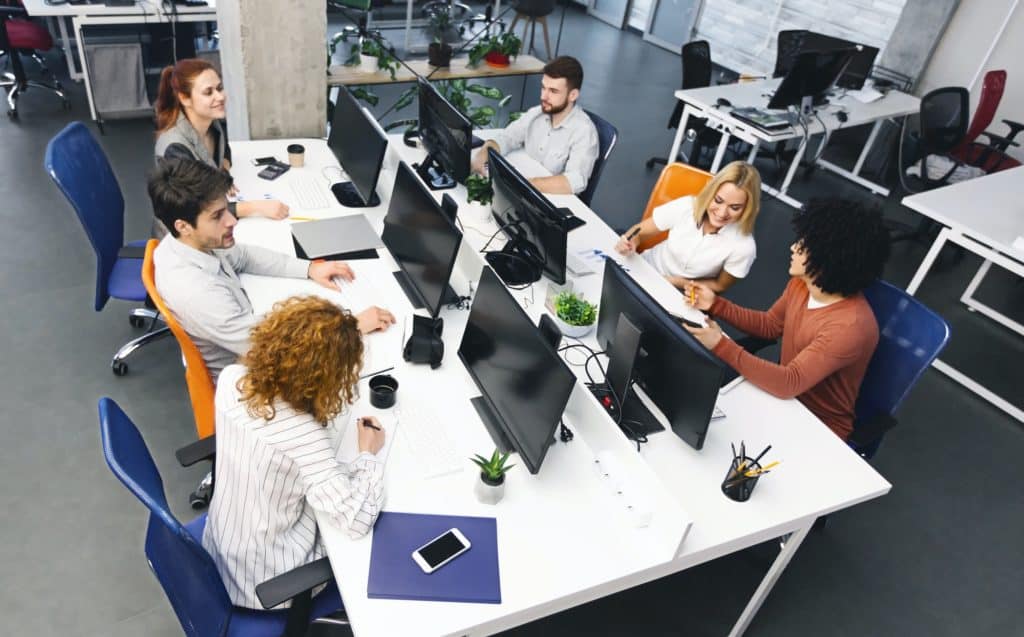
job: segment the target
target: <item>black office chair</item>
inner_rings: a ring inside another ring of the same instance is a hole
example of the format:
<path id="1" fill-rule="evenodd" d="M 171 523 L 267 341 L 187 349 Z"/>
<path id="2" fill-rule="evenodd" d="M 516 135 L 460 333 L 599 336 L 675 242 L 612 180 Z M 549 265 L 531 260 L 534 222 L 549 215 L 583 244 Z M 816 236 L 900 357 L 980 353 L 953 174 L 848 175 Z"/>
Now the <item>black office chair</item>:
<path id="1" fill-rule="evenodd" d="M 777 52 L 775 65 L 772 76 L 774 78 L 782 77 L 788 73 L 801 49 L 807 30 L 799 29 L 801 30 L 783 30 L 778 32 L 777 39 Z"/>
<path id="2" fill-rule="evenodd" d="M 599 147 L 599 154 L 593 168 L 586 187 L 578 196 L 586 205 L 590 206 L 600 178 L 609 157 L 617 142 L 618 134 L 616 127 L 606 120 L 590 111 L 584 109 L 585 113 L 590 117 L 598 133 Z"/>
<path id="3" fill-rule="evenodd" d="M 681 50 L 682 75 L 681 86 L 683 90 L 711 86 L 712 68 L 710 45 L 705 39 L 684 44 Z M 695 162 L 700 156 L 702 149 L 717 142 L 718 133 L 705 127 L 706 118 L 691 118 L 688 122 L 688 129 L 696 132 L 691 153 Z M 667 125 L 667 129 L 676 129 L 680 122 L 685 104 L 677 98 L 674 108 Z M 656 156 L 648 159 L 646 163 L 647 170 L 656 165 L 668 165 L 670 158 Z"/>

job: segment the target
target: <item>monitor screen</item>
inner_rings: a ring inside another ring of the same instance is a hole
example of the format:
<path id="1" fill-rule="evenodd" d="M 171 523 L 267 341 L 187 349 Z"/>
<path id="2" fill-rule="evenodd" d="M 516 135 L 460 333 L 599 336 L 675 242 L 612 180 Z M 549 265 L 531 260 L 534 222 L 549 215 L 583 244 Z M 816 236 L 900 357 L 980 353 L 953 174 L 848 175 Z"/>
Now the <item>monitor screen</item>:
<path id="1" fill-rule="evenodd" d="M 600 347 L 611 352 L 620 316 L 624 315 L 641 332 L 640 349 L 633 371 L 633 380 L 662 412 L 676 435 L 698 450 L 702 447 L 726 367 L 655 301 L 650 295 L 612 260 L 606 260 L 600 304 L 597 337 Z"/>
<path id="2" fill-rule="evenodd" d="M 500 224 L 515 224 L 506 229 L 506 234 L 528 244 L 545 276 L 559 284 L 565 284 L 566 268 L 567 236 L 568 232 L 566 220 L 556 207 L 525 178 L 499 153 L 489 148 L 488 170 L 493 189 L 492 210 Z"/>
<path id="3" fill-rule="evenodd" d="M 452 179 L 463 184 L 470 173 L 472 141 L 472 123 L 444 98 L 427 82 L 421 79 L 418 81 L 419 129 L 421 141 L 430 155 Z"/>
<path id="4" fill-rule="evenodd" d="M 496 425 L 504 434 L 531 473 L 536 474 L 540 468 L 575 384 L 575 377 L 564 362 L 491 269 L 484 267 L 458 354 L 481 392 L 483 400 L 496 417 Z"/>
<path id="5" fill-rule="evenodd" d="M 801 45 L 801 51 L 824 51 L 848 49 L 854 49 L 855 51 L 851 60 L 845 70 L 835 82 L 836 86 L 853 90 L 858 90 L 862 88 L 873 67 L 874 62 L 879 52 L 878 48 L 865 45 L 811 31 L 807 31 Z"/>
<path id="6" fill-rule="evenodd" d="M 436 317 L 442 304 L 461 241 L 462 235 L 406 162 L 400 162 L 381 238 L 411 283 L 418 301 L 425 307 L 432 317 Z"/>
<path id="7" fill-rule="evenodd" d="M 380 130 L 376 123 L 359 105 L 354 96 L 345 88 L 340 88 L 334 112 L 328 144 L 342 168 L 348 176 L 356 192 L 365 204 L 369 203 L 374 193 L 387 146 L 387 138 Z"/>
<path id="8" fill-rule="evenodd" d="M 805 97 L 810 99 L 816 104 L 822 103 L 827 90 L 832 87 L 844 71 L 856 49 L 848 48 L 825 51 L 801 51 L 794 62 L 792 67 L 783 79 L 766 107 L 772 109 L 786 109 L 791 106 L 801 107 Z"/>

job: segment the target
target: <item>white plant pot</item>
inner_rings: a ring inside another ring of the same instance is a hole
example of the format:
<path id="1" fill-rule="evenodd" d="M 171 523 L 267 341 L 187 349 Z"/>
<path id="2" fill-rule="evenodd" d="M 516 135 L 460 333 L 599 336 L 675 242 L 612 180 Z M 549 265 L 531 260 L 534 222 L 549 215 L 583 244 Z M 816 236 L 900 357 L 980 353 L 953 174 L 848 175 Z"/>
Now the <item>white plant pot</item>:
<path id="1" fill-rule="evenodd" d="M 474 491 L 478 501 L 485 504 L 494 505 L 501 501 L 504 495 L 505 487 L 504 480 L 498 485 L 490 485 L 483 481 L 482 474 L 476 477 Z"/>
<path id="2" fill-rule="evenodd" d="M 567 323 L 555 314 L 554 319 L 563 335 L 567 336 L 567 337 L 580 338 L 590 333 L 594 328 L 594 324 L 583 326 L 574 326 Z"/>
<path id="3" fill-rule="evenodd" d="M 492 216 L 490 204 L 486 204 L 476 201 L 469 201 L 465 207 L 466 219 L 472 223 L 486 223 L 490 221 Z"/>
<path id="4" fill-rule="evenodd" d="M 375 56 L 370 56 L 365 54 L 361 54 L 360 59 L 359 70 L 366 72 L 378 72 L 378 58 Z"/>

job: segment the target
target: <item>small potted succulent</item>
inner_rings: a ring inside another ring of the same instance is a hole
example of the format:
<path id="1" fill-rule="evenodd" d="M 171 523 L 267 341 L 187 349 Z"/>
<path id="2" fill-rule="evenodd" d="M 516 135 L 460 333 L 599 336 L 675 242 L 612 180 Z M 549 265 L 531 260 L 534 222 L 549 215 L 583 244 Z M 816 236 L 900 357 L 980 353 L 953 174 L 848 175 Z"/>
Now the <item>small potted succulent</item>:
<path id="1" fill-rule="evenodd" d="M 597 314 L 597 306 L 590 303 L 582 297 L 572 292 L 567 291 L 559 293 L 554 299 L 555 319 L 560 329 L 565 336 L 579 338 L 589 333 L 595 325 Z"/>
<path id="2" fill-rule="evenodd" d="M 474 221 L 485 222 L 489 221 L 491 216 L 491 203 L 493 196 L 493 192 L 490 179 L 481 175 L 474 173 L 468 176 L 465 183 L 467 191 L 467 216 Z"/>
<path id="3" fill-rule="evenodd" d="M 475 483 L 475 493 L 478 500 L 483 503 L 493 505 L 498 503 L 503 498 L 505 477 L 506 472 L 516 465 L 506 465 L 510 452 L 502 454 L 496 448 L 489 459 L 477 454 L 470 460 L 479 467 L 481 471 L 479 480 Z"/>

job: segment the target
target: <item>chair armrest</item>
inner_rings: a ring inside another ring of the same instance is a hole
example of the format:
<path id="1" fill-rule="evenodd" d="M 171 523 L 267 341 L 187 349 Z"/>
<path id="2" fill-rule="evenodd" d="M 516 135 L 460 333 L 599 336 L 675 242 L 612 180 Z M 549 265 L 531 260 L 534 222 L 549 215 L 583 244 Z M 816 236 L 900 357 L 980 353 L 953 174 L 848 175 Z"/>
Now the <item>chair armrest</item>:
<path id="1" fill-rule="evenodd" d="M 853 430 L 847 441 L 858 448 L 863 448 L 877 441 L 883 435 L 898 424 L 897 419 L 890 414 L 882 413 L 872 418 L 856 423 Z"/>
<path id="2" fill-rule="evenodd" d="M 216 444 L 215 435 L 210 435 L 177 450 L 175 455 L 182 467 L 188 467 L 204 460 L 213 459 L 216 452 Z"/>
<path id="3" fill-rule="evenodd" d="M 1003 118 L 1002 122 L 1007 125 L 1010 130 L 1009 134 L 1006 136 L 1012 141 L 1020 131 L 1024 129 L 1024 124 L 1012 120 L 1004 119 Z"/>
<path id="4" fill-rule="evenodd" d="M 334 577 L 329 560 L 325 558 L 321 558 L 268 580 L 256 586 L 256 594 L 264 608 L 269 609 L 292 599 L 301 594 L 329 581 Z"/>
<path id="5" fill-rule="evenodd" d="M 986 136 L 989 140 L 989 145 L 997 150 L 1004 151 L 1011 146 L 1019 146 L 1020 144 L 1007 137 L 1002 136 L 986 131 L 981 132 L 978 136 Z"/>

